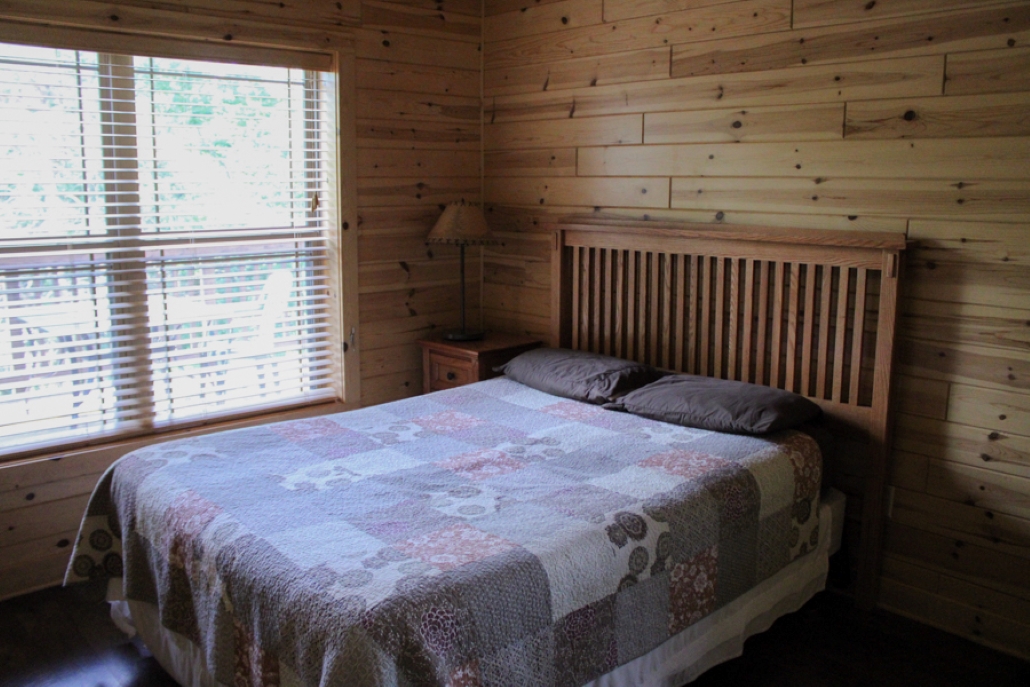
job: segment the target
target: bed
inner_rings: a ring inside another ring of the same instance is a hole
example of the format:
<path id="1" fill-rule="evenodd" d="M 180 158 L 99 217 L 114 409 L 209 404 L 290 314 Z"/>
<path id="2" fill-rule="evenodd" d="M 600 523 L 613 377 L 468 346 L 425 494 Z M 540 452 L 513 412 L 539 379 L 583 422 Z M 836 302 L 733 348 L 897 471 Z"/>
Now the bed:
<path id="1" fill-rule="evenodd" d="M 69 568 L 69 580 L 108 577 L 119 620 L 141 634 L 163 665 L 183 684 L 345 685 L 678 685 L 739 652 L 744 639 L 800 605 L 823 586 L 832 539 L 844 516 L 838 492 L 824 491 L 824 462 L 815 439 L 795 429 L 751 437 L 686 427 L 561 397 L 503 378 L 341 414 L 191 438 L 137 450 L 111 467 L 93 494 Z M 789 389 L 818 402 L 842 446 L 860 446 L 865 472 L 861 544 L 869 547 L 885 465 L 886 419 L 899 248 L 896 236 L 790 236 L 776 232 L 715 232 L 695 227 L 564 226 L 555 230 L 553 344 L 635 360 L 666 369 Z"/>

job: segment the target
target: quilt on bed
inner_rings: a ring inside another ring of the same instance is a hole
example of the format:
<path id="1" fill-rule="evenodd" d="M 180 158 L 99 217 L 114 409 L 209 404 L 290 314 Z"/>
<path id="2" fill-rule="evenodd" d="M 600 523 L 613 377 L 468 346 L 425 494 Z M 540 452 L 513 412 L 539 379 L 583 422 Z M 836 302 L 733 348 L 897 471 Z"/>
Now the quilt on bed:
<path id="1" fill-rule="evenodd" d="M 222 684 L 284 685 L 579 685 L 648 651 L 815 547 L 821 462 L 814 440 L 794 430 L 757 438 L 682 428 L 548 395 L 503 378 L 366 409 L 170 442 L 134 452 L 111 467 L 92 496 L 70 565 L 68 580 L 123 576 L 126 598 L 159 605 L 161 624 L 197 644 L 212 675 Z"/>

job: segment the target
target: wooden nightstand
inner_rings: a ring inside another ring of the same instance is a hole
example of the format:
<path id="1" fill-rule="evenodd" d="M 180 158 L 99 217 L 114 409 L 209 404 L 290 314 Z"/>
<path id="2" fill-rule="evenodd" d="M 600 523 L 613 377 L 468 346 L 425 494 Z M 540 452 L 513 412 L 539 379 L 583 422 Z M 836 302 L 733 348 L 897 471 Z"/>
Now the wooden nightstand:
<path id="1" fill-rule="evenodd" d="M 418 341 L 423 349 L 423 393 L 451 388 L 499 376 L 492 368 L 503 364 L 522 352 L 541 346 L 542 342 L 527 336 L 499 333 L 487 333 L 481 341 L 462 342 L 431 339 Z"/>

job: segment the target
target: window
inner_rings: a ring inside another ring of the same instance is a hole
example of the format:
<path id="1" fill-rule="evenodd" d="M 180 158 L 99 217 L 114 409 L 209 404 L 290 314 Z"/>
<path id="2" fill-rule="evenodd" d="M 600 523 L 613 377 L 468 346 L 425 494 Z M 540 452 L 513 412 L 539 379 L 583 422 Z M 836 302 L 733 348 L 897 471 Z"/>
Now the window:
<path id="1" fill-rule="evenodd" d="M 327 251 L 334 225 L 335 144 L 334 75 L 281 67 L 252 66 L 0 44 L 0 355 L 0 452 L 6 453 L 132 434 L 239 413 L 334 398 L 332 342 L 338 339 L 328 297 L 331 287 Z"/>

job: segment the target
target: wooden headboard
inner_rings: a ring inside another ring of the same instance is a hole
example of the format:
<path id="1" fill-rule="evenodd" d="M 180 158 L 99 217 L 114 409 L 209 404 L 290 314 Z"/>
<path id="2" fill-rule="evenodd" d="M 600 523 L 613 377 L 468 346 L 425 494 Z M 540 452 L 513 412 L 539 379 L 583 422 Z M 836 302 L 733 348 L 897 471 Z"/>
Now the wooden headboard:
<path id="1" fill-rule="evenodd" d="M 552 274 L 552 345 L 609 354 L 681 372 L 744 381 L 795 391 L 820 403 L 839 441 L 833 461 L 826 466 L 827 481 L 849 495 L 848 539 L 859 539 L 854 561 L 856 601 L 865 608 L 875 604 L 883 526 L 889 431 L 890 386 L 903 235 L 745 227 L 712 229 L 710 225 L 648 223 L 556 224 Z"/>

